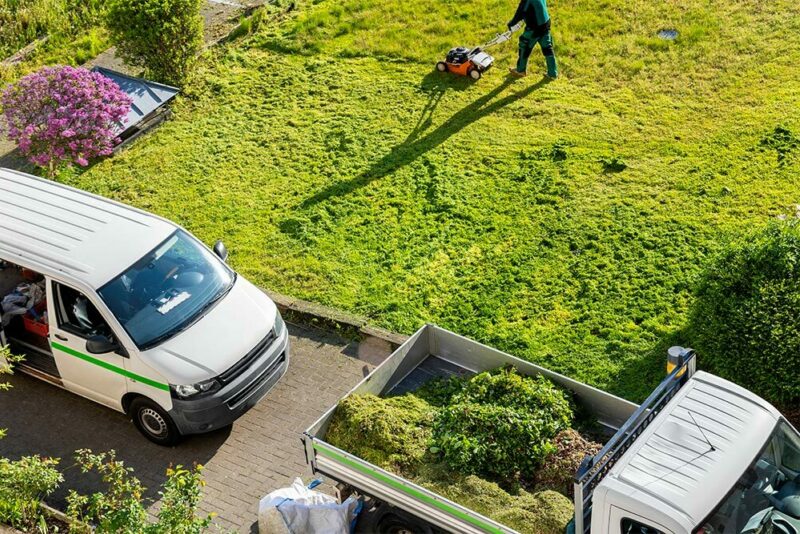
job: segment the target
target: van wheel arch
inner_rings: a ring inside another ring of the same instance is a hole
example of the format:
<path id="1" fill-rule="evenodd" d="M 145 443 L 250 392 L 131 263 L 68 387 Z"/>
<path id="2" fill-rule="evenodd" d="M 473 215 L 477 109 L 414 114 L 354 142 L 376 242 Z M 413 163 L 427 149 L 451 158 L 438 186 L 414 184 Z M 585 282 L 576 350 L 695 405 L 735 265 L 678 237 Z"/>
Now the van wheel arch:
<path id="1" fill-rule="evenodd" d="M 127 416 L 131 416 L 130 409 L 132 402 L 137 398 L 148 398 L 143 395 L 136 393 L 126 393 L 121 400 L 122 407 L 124 412 Z"/>

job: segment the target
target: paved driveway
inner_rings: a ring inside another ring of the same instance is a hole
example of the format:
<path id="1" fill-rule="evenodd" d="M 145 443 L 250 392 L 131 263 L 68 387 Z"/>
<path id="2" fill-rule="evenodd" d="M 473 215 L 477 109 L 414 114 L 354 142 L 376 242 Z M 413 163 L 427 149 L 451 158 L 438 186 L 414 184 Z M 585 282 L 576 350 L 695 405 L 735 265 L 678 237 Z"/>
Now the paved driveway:
<path id="1" fill-rule="evenodd" d="M 375 353 L 358 360 L 358 345 L 321 331 L 290 325 L 292 358 L 288 372 L 274 389 L 255 407 L 230 427 L 205 435 L 191 437 L 175 448 L 158 447 L 142 437 L 125 416 L 50 385 L 24 375 L 12 376 L 13 390 L 0 393 L 0 428 L 8 428 L 8 436 L 0 441 L 0 455 L 12 458 L 33 454 L 62 458 L 61 466 L 66 479 L 61 489 L 47 501 L 62 509 L 68 488 L 84 492 L 101 490 L 102 486 L 95 477 L 79 474 L 73 465 L 72 452 L 83 447 L 98 451 L 114 449 L 148 488 L 147 496 L 155 500 L 166 469 L 171 464 L 204 464 L 206 483 L 203 510 L 218 512 L 217 523 L 224 528 L 248 533 L 255 526 L 258 500 L 267 492 L 286 485 L 295 477 L 311 478 L 300 443 L 300 433 L 362 378 L 376 360 Z"/>

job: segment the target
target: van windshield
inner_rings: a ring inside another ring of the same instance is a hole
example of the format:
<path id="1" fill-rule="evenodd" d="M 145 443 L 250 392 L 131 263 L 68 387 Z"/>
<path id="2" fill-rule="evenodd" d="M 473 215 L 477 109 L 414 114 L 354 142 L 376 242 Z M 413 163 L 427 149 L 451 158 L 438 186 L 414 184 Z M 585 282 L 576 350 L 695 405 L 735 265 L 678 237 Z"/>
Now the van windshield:
<path id="1" fill-rule="evenodd" d="M 235 275 L 220 259 L 184 231 L 178 230 L 154 250 L 138 261 L 123 273 L 103 286 L 98 293 L 140 349 L 147 349 L 175 335 L 189 326 L 205 311 L 226 294 L 233 284 Z"/>

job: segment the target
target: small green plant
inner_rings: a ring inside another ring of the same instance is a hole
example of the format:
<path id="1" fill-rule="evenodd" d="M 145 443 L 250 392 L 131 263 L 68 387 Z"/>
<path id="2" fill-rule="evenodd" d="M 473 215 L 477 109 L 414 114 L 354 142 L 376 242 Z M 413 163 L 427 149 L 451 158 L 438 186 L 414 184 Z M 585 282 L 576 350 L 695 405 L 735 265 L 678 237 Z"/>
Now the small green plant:
<path id="1" fill-rule="evenodd" d="M 81 495 L 72 490 L 67 498 L 68 505 L 67 514 L 77 522 L 71 528 L 74 533 L 86 533 L 86 524 L 93 524 L 97 533 L 159 534 L 164 533 L 199 534 L 211 524 L 212 516 L 198 517 L 197 508 L 204 483 L 201 476 L 202 465 L 189 470 L 179 466 L 167 470 L 167 479 L 161 492 L 162 501 L 156 522 L 150 524 L 143 496 L 145 488 L 133 474 L 133 470 L 117 459 L 114 451 L 97 454 L 88 449 L 76 450 L 76 460 L 82 472 L 97 471 L 108 489 L 88 496 Z"/>
<path id="2" fill-rule="evenodd" d="M 747 388 L 775 403 L 788 405 L 800 398 L 800 375 L 796 372 L 800 364 L 800 221 L 774 221 L 763 229 L 754 231 L 733 242 L 707 267 L 698 284 L 697 297 L 691 315 L 692 342 L 700 355 L 700 362 L 714 372 Z"/>
<path id="3" fill-rule="evenodd" d="M 110 0 L 106 23 L 118 53 L 128 64 L 145 68 L 146 76 L 161 82 L 173 84 L 182 84 L 188 76 L 202 47 L 203 41 L 203 19 L 200 13 L 203 0 Z"/>
<path id="4" fill-rule="evenodd" d="M 0 523 L 7 524 L 19 529 L 31 529 L 41 521 L 40 500 L 54 491 L 64 479 L 56 467 L 60 463 L 58 459 L 29 456 L 16 461 L 0 457 Z"/>
<path id="5" fill-rule="evenodd" d="M 161 496 L 161 507 L 159 511 L 157 524 L 148 530 L 153 533 L 162 533 L 198 534 L 206 530 L 210 525 L 214 514 L 198 517 L 197 510 L 202 494 L 200 489 L 206 485 L 202 477 L 202 466 L 198 465 L 193 469 L 187 469 L 179 465 L 167 470 L 167 477 Z"/>
<path id="6" fill-rule="evenodd" d="M 13 370 L 14 364 L 18 363 L 23 360 L 23 356 L 12 355 L 8 346 L 2 346 L 0 349 L 0 379 L 5 375 L 9 375 L 13 374 Z M 10 383 L 4 381 L 0 381 L 0 392 L 6 391 L 12 387 Z M 0 439 L 6 436 L 6 429 L 0 429 Z"/>

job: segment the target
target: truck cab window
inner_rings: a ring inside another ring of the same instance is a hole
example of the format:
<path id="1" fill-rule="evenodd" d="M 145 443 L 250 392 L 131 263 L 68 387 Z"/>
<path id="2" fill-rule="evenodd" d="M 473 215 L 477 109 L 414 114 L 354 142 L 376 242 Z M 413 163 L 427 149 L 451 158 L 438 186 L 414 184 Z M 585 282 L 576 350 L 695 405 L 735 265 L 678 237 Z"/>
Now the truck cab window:
<path id="1" fill-rule="evenodd" d="M 728 494 L 707 519 L 695 532 L 703 532 L 707 534 L 773 533 L 792 534 L 800 532 L 800 476 L 797 471 L 798 455 L 800 448 L 800 437 L 792 427 L 784 422 L 779 422 L 759 455 L 742 475 Z"/>
<path id="2" fill-rule="evenodd" d="M 55 299 L 58 326 L 64 330 L 85 338 L 95 335 L 110 335 L 111 331 L 108 325 L 94 305 L 90 302 L 88 298 L 79 292 L 67 286 L 54 282 L 53 287 Z"/>
<path id="3" fill-rule="evenodd" d="M 623 518 L 621 522 L 621 534 L 664 534 L 662 531 L 628 518 Z"/>
<path id="4" fill-rule="evenodd" d="M 784 468 L 794 474 L 800 474 L 800 449 L 796 443 L 787 440 L 783 445 L 783 448 L 781 452 L 781 461 Z"/>

